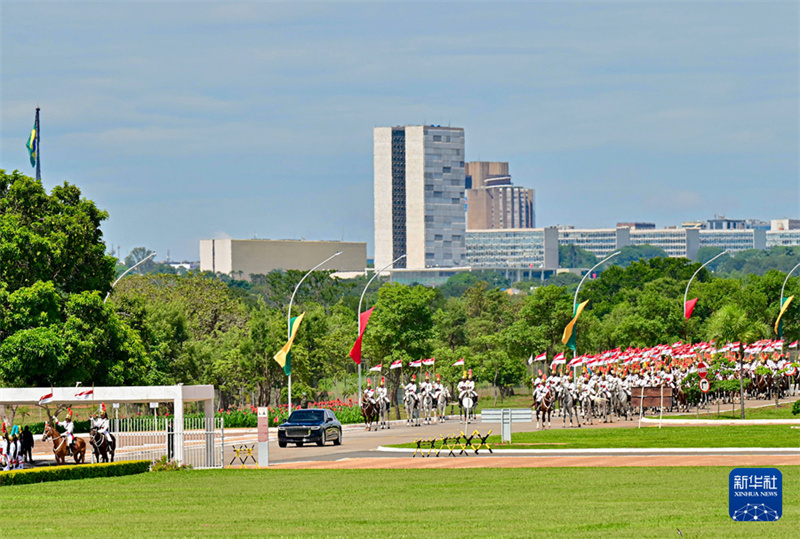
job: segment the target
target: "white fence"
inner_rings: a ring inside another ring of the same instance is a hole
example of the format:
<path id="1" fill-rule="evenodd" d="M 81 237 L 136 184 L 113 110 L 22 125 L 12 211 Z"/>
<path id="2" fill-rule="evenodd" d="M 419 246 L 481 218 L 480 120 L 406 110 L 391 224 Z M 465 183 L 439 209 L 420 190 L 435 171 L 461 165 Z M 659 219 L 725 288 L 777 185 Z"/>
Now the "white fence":
<path id="1" fill-rule="evenodd" d="M 117 442 L 115 461 L 148 460 L 154 462 L 164 456 L 174 460 L 180 452 L 175 449 L 182 446 L 183 463 L 191 465 L 195 468 L 223 468 L 224 426 L 224 418 L 185 418 L 183 432 L 175 432 L 173 418 L 159 417 L 139 417 L 126 419 L 115 419 L 111 421 L 111 430 Z"/>

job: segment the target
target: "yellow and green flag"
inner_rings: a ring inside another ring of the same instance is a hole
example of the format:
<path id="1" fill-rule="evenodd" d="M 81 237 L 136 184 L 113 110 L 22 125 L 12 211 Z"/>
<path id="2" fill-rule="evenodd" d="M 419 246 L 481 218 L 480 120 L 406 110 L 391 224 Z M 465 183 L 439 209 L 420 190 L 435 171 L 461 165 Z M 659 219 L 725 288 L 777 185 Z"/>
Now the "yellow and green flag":
<path id="1" fill-rule="evenodd" d="M 576 340 L 574 327 L 580 315 L 590 300 L 586 300 L 586 301 L 578 305 L 575 310 L 573 319 L 570 322 L 565 328 L 561 342 L 574 351 L 576 350 Z"/>
<path id="2" fill-rule="evenodd" d="M 302 313 L 300 316 L 291 318 L 290 325 L 290 335 L 288 341 L 274 357 L 275 361 L 283 368 L 285 373 L 287 376 L 291 375 L 291 358 L 290 351 L 294 340 L 305 313 Z"/>
<path id="3" fill-rule="evenodd" d="M 783 335 L 783 326 L 782 317 L 789 306 L 794 297 L 795 296 L 790 296 L 783 299 L 781 305 L 781 309 L 777 319 L 775 325 L 774 329 L 780 340 Z"/>
<path id="4" fill-rule="evenodd" d="M 29 154 L 30 161 L 32 167 L 36 167 L 37 153 L 37 134 L 38 126 L 36 122 L 35 123 L 32 130 L 28 140 L 26 144 Z"/>

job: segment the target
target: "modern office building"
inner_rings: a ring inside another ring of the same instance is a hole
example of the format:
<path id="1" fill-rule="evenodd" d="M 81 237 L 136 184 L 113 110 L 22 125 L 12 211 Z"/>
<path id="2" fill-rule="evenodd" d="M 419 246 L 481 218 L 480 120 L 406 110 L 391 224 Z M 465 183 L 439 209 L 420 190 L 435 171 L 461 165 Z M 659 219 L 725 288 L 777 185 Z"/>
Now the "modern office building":
<path id="1" fill-rule="evenodd" d="M 366 243 L 353 242 L 249 239 L 245 240 L 229 239 L 209 239 L 200 241 L 200 270 L 225 274 L 235 278 L 249 280 L 252 274 L 266 274 L 274 270 L 309 270 L 339 250 L 343 253 L 321 267 L 320 270 L 336 270 L 340 272 L 364 272 L 366 267 Z"/>
<path id="2" fill-rule="evenodd" d="M 374 128 L 374 183 L 375 267 L 383 267 L 405 253 L 407 258 L 399 262 L 395 267 L 413 269 L 459 267 L 464 265 L 465 251 L 465 195 L 464 129 L 434 126 L 396 126 Z"/>
<path id="3" fill-rule="evenodd" d="M 574 245 L 590 252 L 600 258 L 607 256 L 616 250 L 630 244 L 630 238 L 631 230 L 627 227 L 612 229 L 574 229 L 570 227 L 558 229 L 558 242 L 562 245 Z"/>
<path id="4" fill-rule="evenodd" d="M 770 231 L 781 231 L 796 230 L 800 229 L 800 219 L 772 219 L 770 225 Z"/>
<path id="5" fill-rule="evenodd" d="M 473 268 L 500 269 L 527 269 L 531 268 L 546 269 L 557 269 L 559 258 L 558 246 L 559 242 L 558 229 L 552 227 L 533 229 L 524 228 L 518 229 L 500 229 L 468 230 L 466 234 L 466 252 L 467 264 Z"/>
<path id="6" fill-rule="evenodd" d="M 800 229 L 789 229 L 787 230 L 771 230 L 766 232 L 766 249 L 777 246 L 792 247 L 800 246 Z"/>
<path id="7" fill-rule="evenodd" d="M 717 247 L 733 253 L 740 251 L 751 249 L 766 249 L 766 231 L 759 229 L 729 229 L 727 230 L 699 230 L 700 247 Z"/>
<path id="8" fill-rule="evenodd" d="M 655 223 L 645 222 L 628 222 L 624 223 L 617 223 L 616 228 L 628 228 L 634 230 L 652 230 L 656 228 Z"/>
<path id="9" fill-rule="evenodd" d="M 512 185 L 511 178 L 508 172 L 508 162 L 468 162 L 465 168 L 466 178 L 467 230 L 535 228 L 535 190 Z"/>
<path id="10" fill-rule="evenodd" d="M 695 229 L 674 228 L 645 230 L 630 230 L 630 245 L 651 245 L 662 249 L 667 253 L 669 257 L 679 257 L 687 258 L 691 260 L 695 258 L 700 245 L 699 230 Z"/>

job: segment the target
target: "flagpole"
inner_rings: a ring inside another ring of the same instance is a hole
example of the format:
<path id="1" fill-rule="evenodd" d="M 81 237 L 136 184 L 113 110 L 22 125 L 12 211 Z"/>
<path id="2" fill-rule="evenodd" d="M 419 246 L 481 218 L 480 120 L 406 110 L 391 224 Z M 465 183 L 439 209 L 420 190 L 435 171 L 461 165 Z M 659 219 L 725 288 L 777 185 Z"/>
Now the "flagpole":
<path id="1" fill-rule="evenodd" d="M 612 258 L 620 254 L 622 251 L 616 251 L 599 262 L 588 271 L 583 277 L 579 283 L 574 296 L 573 307 L 573 318 L 577 310 L 577 303 L 578 295 L 582 285 L 588 276 L 591 275 L 594 270 Z M 577 339 L 575 343 L 576 347 L 573 351 L 573 357 L 577 355 Z M 573 326 L 573 332 L 577 331 Z"/>
<path id="2" fill-rule="evenodd" d="M 694 273 L 687 284 L 685 292 L 683 305 L 684 317 L 686 320 L 686 304 L 688 296 L 688 291 L 691 284 L 696 275 L 705 267 L 709 264 L 715 260 L 728 252 L 728 250 L 725 250 L 720 253 L 709 260 L 703 264 Z"/>
<path id="3" fill-rule="evenodd" d="M 362 292 L 360 297 L 357 315 L 357 337 L 361 332 L 360 321 L 363 299 L 369 286 L 375 278 L 388 268 L 407 256 L 403 254 L 376 272 L 369 280 Z M 360 407 L 362 404 L 362 386 L 361 365 L 360 361 L 357 366 L 358 370 L 358 401 Z M 401 375 L 402 377 L 402 370 Z"/>
<path id="4" fill-rule="evenodd" d="M 36 109 L 36 115 L 35 119 L 36 129 L 36 171 L 35 173 L 37 182 L 41 180 L 40 167 L 40 136 L 39 115 L 40 109 L 38 106 Z"/>
<path id="5" fill-rule="evenodd" d="M 338 250 L 337 252 L 320 263 L 315 266 L 305 274 L 295 287 L 290 300 L 287 315 L 287 338 L 291 339 L 291 318 L 293 300 L 300 286 L 305 279 L 318 268 L 343 252 Z M 288 410 L 291 414 L 291 366 L 290 368 L 290 373 L 288 376 Z M 287 356 L 291 353 L 288 351 Z"/>

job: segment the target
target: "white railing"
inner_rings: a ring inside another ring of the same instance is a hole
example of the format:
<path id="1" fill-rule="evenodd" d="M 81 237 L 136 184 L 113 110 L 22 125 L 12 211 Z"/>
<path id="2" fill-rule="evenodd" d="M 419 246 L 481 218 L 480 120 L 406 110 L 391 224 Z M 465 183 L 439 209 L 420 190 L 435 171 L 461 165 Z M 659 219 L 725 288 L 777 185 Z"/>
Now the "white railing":
<path id="1" fill-rule="evenodd" d="M 223 418 L 184 418 L 184 432 L 175 432 L 173 418 L 159 417 L 139 417 L 126 419 L 115 419 L 111 421 L 111 431 L 116 439 L 117 447 L 115 457 L 116 461 L 141 460 L 149 460 L 154 462 L 166 455 L 170 460 L 176 458 L 176 448 L 183 447 L 183 463 L 191 465 L 195 468 L 219 468 L 223 467 L 224 423 Z"/>

